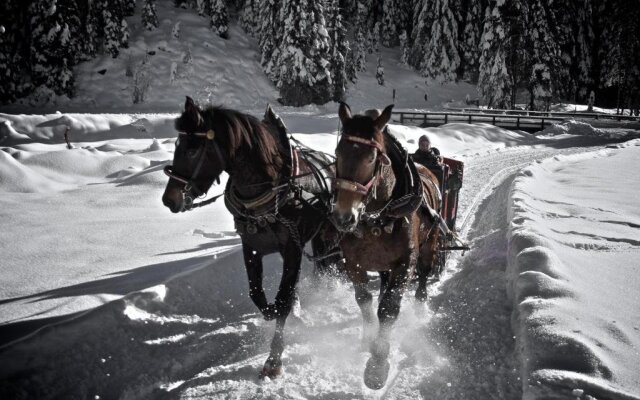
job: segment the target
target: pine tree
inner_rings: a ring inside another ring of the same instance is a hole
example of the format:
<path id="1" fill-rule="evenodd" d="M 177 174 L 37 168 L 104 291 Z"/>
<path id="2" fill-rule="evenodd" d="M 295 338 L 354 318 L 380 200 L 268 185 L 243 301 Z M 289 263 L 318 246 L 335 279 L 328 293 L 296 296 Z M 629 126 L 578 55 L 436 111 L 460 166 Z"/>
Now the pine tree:
<path id="1" fill-rule="evenodd" d="M 354 61 L 357 71 L 366 71 L 366 43 L 364 35 L 362 29 L 358 28 L 356 34 L 356 39 L 354 53 Z"/>
<path id="2" fill-rule="evenodd" d="M 228 28 L 228 19 L 226 7 L 223 0 L 212 0 L 211 5 L 211 15 L 210 28 L 219 35 L 222 39 L 229 39 Z"/>
<path id="3" fill-rule="evenodd" d="M 382 60 L 380 55 L 378 55 L 377 60 L 376 77 L 378 84 L 383 86 L 384 84 L 384 68 L 382 64 Z"/>
<path id="4" fill-rule="evenodd" d="M 279 64 L 281 70 L 278 85 L 284 104 L 298 106 L 311 103 L 320 104 L 326 103 L 331 97 L 332 82 L 329 68 L 329 38 L 325 26 L 323 3 L 311 0 L 284 0 L 282 14 L 284 30 L 283 39 L 281 47 L 282 53 Z"/>
<path id="5" fill-rule="evenodd" d="M 369 51 L 370 55 L 372 52 L 379 53 L 380 35 L 381 27 L 380 22 L 376 22 L 374 25 L 373 30 L 371 36 L 372 40 L 371 41 L 371 45 Z"/>
<path id="6" fill-rule="evenodd" d="M 198 13 L 199 16 L 204 16 L 209 14 L 208 5 L 209 4 L 208 0 L 196 0 L 196 9 Z"/>
<path id="7" fill-rule="evenodd" d="M 342 17 L 339 7 L 339 0 L 329 0 L 327 4 L 327 30 L 329 35 L 331 48 L 331 57 L 330 70 L 333 83 L 333 89 L 332 98 L 335 102 L 344 100 L 344 95 L 346 91 L 347 77 L 346 64 L 346 58 L 349 51 L 349 44 L 346 38 L 346 32 L 342 22 Z"/>
<path id="8" fill-rule="evenodd" d="M 136 4 L 136 0 L 122 0 L 122 4 L 123 12 L 125 16 L 133 16 L 135 12 Z"/>
<path id="9" fill-rule="evenodd" d="M 245 32 L 252 36 L 258 36 L 259 32 L 259 0 L 246 0 L 242 9 L 240 18 L 240 22 L 242 27 Z"/>
<path id="10" fill-rule="evenodd" d="M 144 0 L 144 4 L 142 12 L 142 23 L 145 28 L 150 31 L 158 27 L 159 24 L 157 15 L 156 8 L 155 0 Z"/>
<path id="11" fill-rule="evenodd" d="M 404 64 L 408 64 L 409 54 L 409 49 L 407 31 L 403 30 L 399 37 L 400 45 L 402 53 L 401 52 L 401 57 L 400 61 Z"/>
<path id="12" fill-rule="evenodd" d="M 501 9 L 506 0 L 497 0 L 494 6 L 488 6 L 487 9 L 481 42 L 480 71 L 478 85 L 478 89 L 482 97 L 489 107 L 498 108 L 509 108 L 511 101 L 511 79 L 508 73 L 506 61 L 508 49 L 506 47 L 504 22 Z"/>
<path id="13" fill-rule="evenodd" d="M 531 101 L 531 107 L 541 108 L 543 104 L 547 104 L 551 99 L 555 92 L 554 82 L 560 83 L 560 75 L 559 49 L 557 40 L 552 29 L 556 26 L 553 20 L 553 16 L 549 11 L 549 6 L 545 0 L 535 0 L 530 3 L 528 19 L 530 45 L 528 46 L 530 53 L 529 58 L 531 67 L 529 78 L 529 90 L 532 96 Z M 537 107 L 534 103 L 538 103 Z"/>
<path id="14" fill-rule="evenodd" d="M 279 49 L 282 42 L 282 36 L 283 32 L 280 14 L 281 0 L 265 0 L 262 5 L 259 15 L 261 16 L 259 36 L 259 46 L 261 53 L 261 64 L 264 71 L 273 82 L 277 82 L 279 74 L 279 59 L 280 53 Z"/>
<path id="15" fill-rule="evenodd" d="M 113 58 L 117 58 L 119 54 L 119 49 L 121 45 L 122 33 L 122 28 L 121 21 L 118 20 L 114 12 L 107 9 L 103 9 L 103 20 L 105 21 L 104 30 L 104 47 L 107 52 L 110 53 Z"/>
<path id="16" fill-rule="evenodd" d="M 71 68 L 73 59 L 68 25 L 64 21 L 64 17 L 58 9 L 56 0 L 39 0 L 32 3 L 29 10 L 30 16 L 31 46 L 30 50 L 31 60 L 31 77 L 35 86 L 44 85 L 58 94 L 72 94 L 74 89 L 74 76 Z"/>
<path id="17" fill-rule="evenodd" d="M 431 33 L 429 40 L 424 51 L 425 57 L 421 66 L 421 70 L 424 75 L 443 83 L 456 80 L 456 74 L 460 61 L 456 45 L 457 31 L 458 30 L 456 21 L 450 8 L 448 0 L 435 0 L 436 13 L 436 18 L 432 26 Z"/>
<path id="18" fill-rule="evenodd" d="M 431 29 L 435 19 L 436 8 L 434 0 L 420 0 L 416 5 L 416 13 L 417 17 L 414 21 L 414 28 L 412 36 L 413 45 L 409 54 L 409 64 L 418 69 L 424 69 L 422 64 L 427 56 L 425 52 L 425 44 L 428 43 L 431 35 Z"/>
<path id="19" fill-rule="evenodd" d="M 459 51 L 461 62 L 462 73 L 465 79 L 476 81 L 478 72 L 478 66 L 480 55 L 480 42 L 482 31 L 483 11 L 486 7 L 482 7 L 484 2 L 476 1 L 470 1 L 469 7 L 463 15 L 463 22 L 462 35 L 459 46 Z"/>
<path id="20" fill-rule="evenodd" d="M 403 29 L 399 27 L 402 22 L 402 16 L 398 0 L 383 0 L 383 11 L 381 27 L 382 44 L 387 47 L 393 47 L 398 45 L 399 41 L 399 32 Z"/>

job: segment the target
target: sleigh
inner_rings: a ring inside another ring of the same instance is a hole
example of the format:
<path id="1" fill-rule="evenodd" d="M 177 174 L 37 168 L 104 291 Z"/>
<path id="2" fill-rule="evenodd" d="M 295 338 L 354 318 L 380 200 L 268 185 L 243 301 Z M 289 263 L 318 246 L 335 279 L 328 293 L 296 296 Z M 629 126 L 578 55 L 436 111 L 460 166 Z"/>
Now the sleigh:
<path id="1" fill-rule="evenodd" d="M 440 228 L 442 232 L 441 239 L 439 245 L 439 252 L 437 264 L 433 271 L 433 276 L 438 279 L 445 266 L 450 251 L 464 251 L 469 250 L 468 245 L 461 240 L 457 234 L 456 224 L 458 211 L 459 199 L 459 191 L 462 186 L 464 171 L 464 163 L 455 159 L 443 157 L 442 162 L 444 168 L 441 170 L 430 170 L 437 176 L 440 183 L 440 191 L 442 195 L 442 205 L 440 211 Z"/>

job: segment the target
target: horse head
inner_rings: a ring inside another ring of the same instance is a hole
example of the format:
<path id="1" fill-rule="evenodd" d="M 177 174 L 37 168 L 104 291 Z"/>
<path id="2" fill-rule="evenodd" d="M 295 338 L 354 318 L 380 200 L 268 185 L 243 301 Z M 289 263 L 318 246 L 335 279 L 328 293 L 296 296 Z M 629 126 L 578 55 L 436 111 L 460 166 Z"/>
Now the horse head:
<path id="1" fill-rule="evenodd" d="M 175 213 L 191 209 L 194 199 L 206 194 L 214 181 L 220 182 L 220 175 L 225 169 L 226 160 L 221 150 L 220 140 L 211 120 L 204 117 L 203 112 L 190 97 L 186 97 L 184 112 L 175 121 L 175 127 L 178 132 L 178 137 L 176 141 L 173 161 L 173 165 L 165 167 L 165 173 L 170 177 L 162 198 L 163 204 Z"/>
<path id="2" fill-rule="evenodd" d="M 379 180 L 382 167 L 390 165 L 390 161 L 386 154 L 386 149 L 383 131 L 391 116 L 392 105 L 387 106 L 382 112 L 368 112 L 363 115 L 352 116 L 348 105 L 341 103 L 338 114 L 342 124 L 342 135 L 336 150 L 336 178 L 334 184 L 334 200 L 332 216 L 333 221 L 338 229 L 348 232 L 355 230 L 363 211 L 371 197 Z"/>

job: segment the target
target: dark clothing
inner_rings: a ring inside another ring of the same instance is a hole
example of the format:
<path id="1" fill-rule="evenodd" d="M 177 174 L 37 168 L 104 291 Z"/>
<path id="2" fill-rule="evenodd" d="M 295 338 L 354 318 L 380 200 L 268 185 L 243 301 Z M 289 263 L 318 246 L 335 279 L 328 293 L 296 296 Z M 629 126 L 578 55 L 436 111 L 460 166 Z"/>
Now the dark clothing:
<path id="1" fill-rule="evenodd" d="M 442 165 L 440 159 L 440 153 L 438 149 L 432 147 L 427 151 L 423 151 L 419 149 L 412 155 L 414 162 L 421 164 L 429 169 L 441 169 Z"/>

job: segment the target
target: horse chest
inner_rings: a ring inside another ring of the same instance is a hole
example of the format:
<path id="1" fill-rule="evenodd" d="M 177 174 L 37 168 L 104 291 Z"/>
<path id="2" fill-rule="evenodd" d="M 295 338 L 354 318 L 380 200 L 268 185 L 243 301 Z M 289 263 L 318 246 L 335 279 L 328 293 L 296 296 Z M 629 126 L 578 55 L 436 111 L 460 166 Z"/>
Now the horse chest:
<path id="1" fill-rule="evenodd" d="M 376 236 L 366 231 L 361 239 L 354 236 L 348 236 L 343 239 L 340 244 L 346 261 L 347 268 L 353 268 L 364 269 L 368 271 L 383 271 L 388 270 L 400 263 L 408 262 L 409 255 L 417 249 L 406 233 L 402 232 L 391 234 L 383 234 L 380 236 Z"/>

